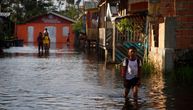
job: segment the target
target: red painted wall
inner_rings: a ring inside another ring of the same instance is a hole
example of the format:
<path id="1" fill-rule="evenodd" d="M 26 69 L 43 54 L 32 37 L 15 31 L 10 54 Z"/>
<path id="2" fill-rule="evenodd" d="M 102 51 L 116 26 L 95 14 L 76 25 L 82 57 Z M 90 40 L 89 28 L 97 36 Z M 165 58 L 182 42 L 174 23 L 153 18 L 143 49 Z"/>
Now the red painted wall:
<path id="1" fill-rule="evenodd" d="M 18 39 L 23 39 L 25 43 L 26 41 L 27 43 L 27 36 L 26 38 L 27 34 L 27 29 L 25 24 L 23 25 L 17 25 L 16 28 L 16 32 Z"/>

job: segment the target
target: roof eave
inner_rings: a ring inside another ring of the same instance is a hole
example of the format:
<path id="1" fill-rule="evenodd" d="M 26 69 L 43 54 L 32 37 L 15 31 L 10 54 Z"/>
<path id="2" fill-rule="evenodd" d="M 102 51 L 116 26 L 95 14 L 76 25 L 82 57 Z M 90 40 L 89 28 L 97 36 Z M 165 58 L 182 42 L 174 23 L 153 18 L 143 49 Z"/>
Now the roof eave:
<path id="1" fill-rule="evenodd" d="M 76 21 L 72 19 L 61 15 L 54 12 L 48 12 L 49 15 L 49 13 L 62 18 L 72 22 L 75 23 Z"/>

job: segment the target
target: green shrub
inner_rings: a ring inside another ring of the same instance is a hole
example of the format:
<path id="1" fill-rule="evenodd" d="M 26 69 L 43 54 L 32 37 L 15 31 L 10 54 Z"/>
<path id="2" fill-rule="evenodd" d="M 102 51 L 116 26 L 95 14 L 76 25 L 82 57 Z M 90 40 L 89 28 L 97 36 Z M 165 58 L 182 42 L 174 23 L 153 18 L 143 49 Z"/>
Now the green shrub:
<path id="1" fill-rule="evenodd" d="M 171 79 L 174 81 L 187 84 L 192 83 L 193 83 L 193 68 L 189 66 L 183 66 L 185 67 L 176 68 L 171 74 Z"/>
<path id="2" fill-rule="evenodd" d="M 75 23 L 73 23 L 72 27 L 74 32 L 81 32 L 82 28 L 82 21 L 78 21 Z"/>
<path id="3" fill-rule="evenodd" d="M 143 65 L 142 66 L 142 72 L 144 76 L 148 76 L 152 74 L 152 73 L 156 73 L 156 69 L 154 64 L 153 63 L 153 62 L 148 61 L 144 61 Z"/>

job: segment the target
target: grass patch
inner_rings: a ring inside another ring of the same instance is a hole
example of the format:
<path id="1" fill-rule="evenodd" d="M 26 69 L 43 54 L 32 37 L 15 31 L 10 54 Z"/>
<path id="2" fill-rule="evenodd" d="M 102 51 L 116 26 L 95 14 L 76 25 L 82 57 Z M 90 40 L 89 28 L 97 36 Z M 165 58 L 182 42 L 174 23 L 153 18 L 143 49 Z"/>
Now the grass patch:
<path id="1" fill-rule="evenodd" d="M 189 66 L 185 66 L 183 67 L 179 67 L 175 69 L 170 73 L 171 75 L 171 79 L 176 82 L 180 82 L 182 84 L 193 84 L 193 68 Z"/>
<path id="2" fill-rule="evenodd" d="M 143 76 L 148 76 L 152 74 L 152 73 L 156 73 L 157 71 L 157 70 L 154 64 L 153 63 L 153 62 L 148 61 L 144 61 L 144 62 L 142 66 L 142 72 Z"/>

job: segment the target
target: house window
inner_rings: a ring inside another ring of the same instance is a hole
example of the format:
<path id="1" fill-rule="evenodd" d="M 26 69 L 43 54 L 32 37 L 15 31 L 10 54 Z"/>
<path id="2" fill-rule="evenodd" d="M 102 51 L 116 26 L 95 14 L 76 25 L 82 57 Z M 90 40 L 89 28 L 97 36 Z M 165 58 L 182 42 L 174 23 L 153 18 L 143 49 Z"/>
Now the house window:
<path id="1" fill-rule="evenodd" d="M 68 26 L 64 26 L 63 29 L 63 35 L 64 37 L 68 37 L 69 35 L 69 27 Z"/>

